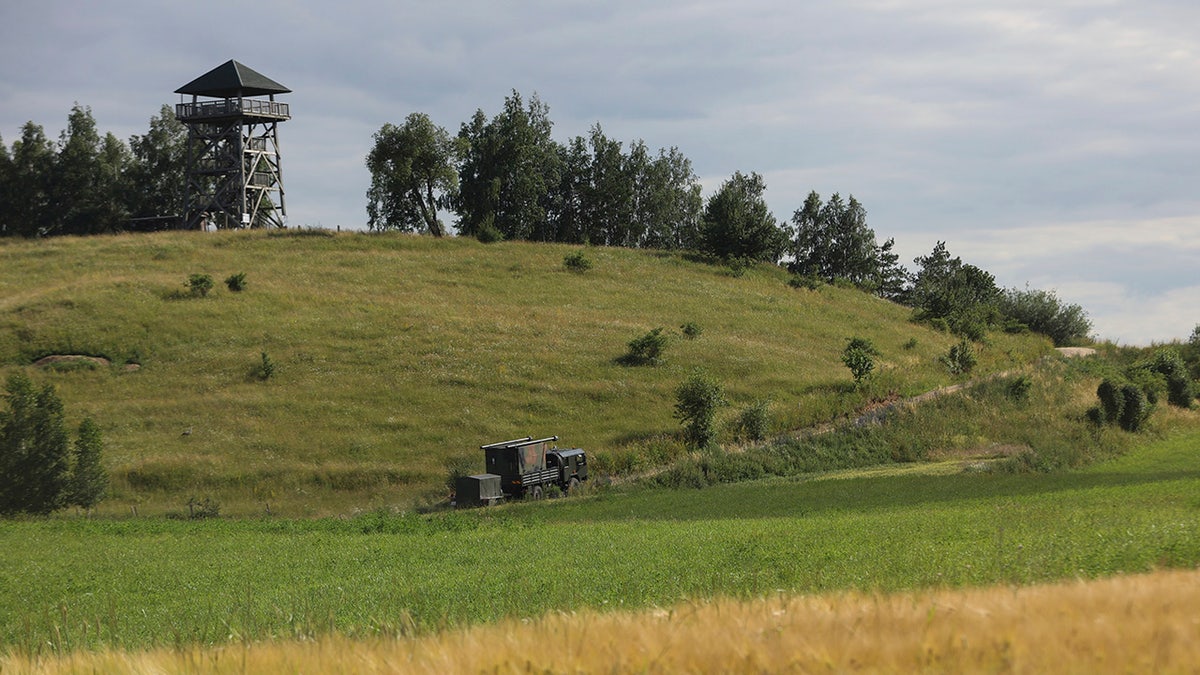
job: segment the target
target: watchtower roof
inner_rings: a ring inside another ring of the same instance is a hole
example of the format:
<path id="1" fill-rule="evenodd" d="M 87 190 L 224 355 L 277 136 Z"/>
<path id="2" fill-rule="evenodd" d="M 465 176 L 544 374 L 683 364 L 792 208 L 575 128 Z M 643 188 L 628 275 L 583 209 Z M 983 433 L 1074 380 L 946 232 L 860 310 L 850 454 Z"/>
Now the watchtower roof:
<path id="1" fill-rule="evenodd" d="M 234 60 L 230 60 L 178 89 L 175 93 L 222 98 L 233 98 L 241 96 L 271 95 L 292 92 L 287 87 Z"/>

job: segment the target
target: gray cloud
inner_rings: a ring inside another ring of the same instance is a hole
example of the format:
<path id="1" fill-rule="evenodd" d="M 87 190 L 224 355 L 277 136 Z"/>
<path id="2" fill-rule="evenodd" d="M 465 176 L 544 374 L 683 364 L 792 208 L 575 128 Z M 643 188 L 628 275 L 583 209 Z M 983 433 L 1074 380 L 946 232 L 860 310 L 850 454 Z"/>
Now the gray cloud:
<path id="1" fill-rule="evenodd" d="M 1186 336 L 1196 321 L 1196 234 L 1200 221 L 1197 115 L 1200 109 L 1199 5 L 1165 0 L 1060 0 L 862 0 L 838 3 L 739 2 L 368 2 L 213 2 L 174 5 L 138 0 L 10 0 L 0 7 L 0 131 L 9 144 L 29 119 L 58 134 L 74 101 L 91 106 L 101 128 L 125 137 L 141 132 L 175 88 L 232 57 L 291 87 L 294 118 L 281 129 L 291 223 L 362 227 L 368 174 L 362 163 L 375 129 L 420 110 L 453 132 L 479 107 L 492 115 L 512 89 L 548 102 L 560 141 L 598 122 L 611 137 L 682 149 L 711 190 L 735 170 L 763 172 L 772 209 L 786 220 L 809 192 L 853 194 L 868 207 L 870 223 L 881 238 L 893 237 L 908 260 L 946 239 L 952 252 L 994 272 L 1003 284 L 1048 287 L 1090 309 L 1100 334 L 1138 343 Z"/>

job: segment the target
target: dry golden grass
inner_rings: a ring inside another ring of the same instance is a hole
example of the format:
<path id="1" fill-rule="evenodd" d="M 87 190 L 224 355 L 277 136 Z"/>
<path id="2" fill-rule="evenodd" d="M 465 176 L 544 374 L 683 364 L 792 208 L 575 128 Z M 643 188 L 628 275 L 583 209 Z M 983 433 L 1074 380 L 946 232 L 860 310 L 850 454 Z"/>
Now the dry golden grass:
<path id="1" fill-rule="evenodd" d="M 133 653 L 122 652 L 84 653 L 33 663 L 12 657 L 0 658 L 0 672 L 74 673 L 109 672 L 151 673 L 478 672 L 496 673 L 757 672 L 994 672 L 1011 673 L 1197 672 L 1200 668 L 1200 571 L 1191 570 L 1033 587 L 930 591 L 887 595 L 846 593 L 821 596 L 699 602 L 656 611 L 556 614 L 534 621 L 512 621 L 413 639 L 326 637 L 309 642 L 256 644 Z"/>

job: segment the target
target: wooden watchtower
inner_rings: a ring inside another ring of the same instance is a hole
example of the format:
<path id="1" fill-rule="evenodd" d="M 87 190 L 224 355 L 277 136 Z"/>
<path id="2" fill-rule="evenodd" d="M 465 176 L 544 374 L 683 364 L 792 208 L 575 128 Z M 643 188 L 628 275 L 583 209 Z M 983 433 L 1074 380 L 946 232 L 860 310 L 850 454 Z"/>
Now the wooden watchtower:
<path id="1" fill-rule="evenodd" d="M 230 60 L 178 89 L 181 99 L 176 108 L 177 119 L 188 127 L 187 163 L 183 226 L 188 229 L 258 227 L 284 227 L 286 215 L 278 138 L 278 124 L 291 118 L 288 104 L 275 101 L 275 96 L 291 90 L 236 61 Z M 190 103 L 182 99 L 186 95 L 192 96 Z"/>

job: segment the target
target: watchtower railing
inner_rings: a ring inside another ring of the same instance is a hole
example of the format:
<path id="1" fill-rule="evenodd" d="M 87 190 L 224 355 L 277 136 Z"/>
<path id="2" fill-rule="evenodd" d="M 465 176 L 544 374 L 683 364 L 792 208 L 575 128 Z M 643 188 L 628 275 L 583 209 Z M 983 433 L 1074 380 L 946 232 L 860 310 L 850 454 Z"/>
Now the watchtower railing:
<path id="1" fill-rule="evenodd" d="M 251 99 L 224 99 L 211 101 L 183 103 L 178 103 L 176 107 L 176 117 L 183 121 L 210 118 L 224 118 L 246 116 L 252 116 L 279 119 L 290 119 L 289 104 L 280 102 Z"/>

